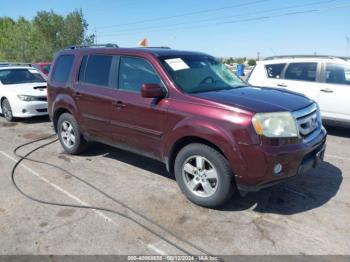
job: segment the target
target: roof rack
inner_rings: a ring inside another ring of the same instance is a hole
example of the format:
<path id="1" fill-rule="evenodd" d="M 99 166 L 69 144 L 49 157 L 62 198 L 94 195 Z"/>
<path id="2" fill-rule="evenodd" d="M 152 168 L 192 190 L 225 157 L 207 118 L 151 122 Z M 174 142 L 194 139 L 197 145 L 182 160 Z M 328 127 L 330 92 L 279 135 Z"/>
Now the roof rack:
<path id="1" fill-rule="evenodd" d="M 158 49 L 172 49 L 170 47 L 164 46 L 147 46 L 145 47 L 141 46 L 138 48 L 143 48 Z"/>
<path id="2" fill-rule="evenodd" d="M 108 44 L 103 44 L 87 45 L 73 45 L 66 48 L 66 49 L 70 49 L 87 48 L 118 48 L 120 47 L 116 44 L 110 43 L 106 43 Z"/>
<path id="3" fill-rule="evenodd" d="M 336 59 L 349 60 L 350 58 L 348 57 L 342 57 L 326 55 L 282 55 L 280 56 L 275 56 L 267 57 L 263 60 L 285 59 L 283 58 L 323 58 Z"/>

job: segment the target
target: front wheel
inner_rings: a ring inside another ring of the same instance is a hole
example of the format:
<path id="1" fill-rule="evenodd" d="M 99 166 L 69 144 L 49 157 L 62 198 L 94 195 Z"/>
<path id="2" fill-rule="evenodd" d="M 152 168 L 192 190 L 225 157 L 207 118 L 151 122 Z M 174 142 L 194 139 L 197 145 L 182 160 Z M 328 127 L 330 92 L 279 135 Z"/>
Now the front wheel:
<path id="1" fill-rule="evenodd" d="M 232 171 L 225 157 L 219 152 L 213 148 L 204 144 L 199 144 L 191 144 L 183 148 L 178 154 L 175 160 L 174 168 L 176 180 L 180 188 L 190 201 L 202 206 L 214 208 L 222 205 L 229 200 L 235 190 Z"/>
<path id="2" fill-rule="evenodd" d="M 64 113 L 59 117 L 57 126 L 58 134 L 59 139 L 61 144 L 66 152 L 74 155 L 82 153 L 86 148 L 87 147 L 87 143 L 80 131 L 78 123 L 72 115 L 68 113 Z"/>
<path id="3" fill-rule="evenodd" d="M 2 102 L 1 104 L 2 112 L 4 116 L 7 121 L 12 122 L 14 119 L 11 107 L 9 102 L 8 99 L 5 98 Z"/>

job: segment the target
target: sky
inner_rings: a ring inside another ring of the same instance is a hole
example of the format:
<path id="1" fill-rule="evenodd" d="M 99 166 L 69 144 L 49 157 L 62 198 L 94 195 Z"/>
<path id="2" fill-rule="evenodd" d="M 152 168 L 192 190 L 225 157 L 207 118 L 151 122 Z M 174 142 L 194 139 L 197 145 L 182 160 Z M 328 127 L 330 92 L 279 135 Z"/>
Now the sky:
<path id="1" fill-rule="evenodd" d="M 150 46 L 167 46 L 176 49 L 202 51 L 218 57 L 257 57 L 258 53 L 263 57 L 275 55 L 308 54 L 316 54 L 350 56 L 349 44 L 350 32 L 350 0 L 200 0 L 68 0 L 37 0 L 33 1 L 17 0 L 0 0 L 0 17 L 7 16 L 17 20 L 20 15 L 31 20 L 39 10 L 52 10 L 58 14 L 65 15 L 73 10 L 81 8 L 89 26 L 88 33 L 96 33 L 98 43 L 115 43 L 123 47 L 134 47 L 142 38 L 147 37 Z"/>

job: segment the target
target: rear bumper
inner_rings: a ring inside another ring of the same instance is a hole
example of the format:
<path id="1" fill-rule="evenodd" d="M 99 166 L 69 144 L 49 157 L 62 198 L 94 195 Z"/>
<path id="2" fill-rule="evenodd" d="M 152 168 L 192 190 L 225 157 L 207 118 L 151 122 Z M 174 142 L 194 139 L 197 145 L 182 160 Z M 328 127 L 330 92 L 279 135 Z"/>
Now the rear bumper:
<path id="1" fill-rule="evenodd" d="M 326 132 L 323 128 L 319 135 L 306 144 L 280 146 L 275 148 L 271 147 L 264 148 L 260 146 L 256 147 L 254 152 L 243 152 L 244 155 L 249 156 L 254 156 L 253 160 L 245 158 L 245 160 L 248 165 L 247 171 L 239 175 L 238 179 L 236 176 L 236 181 L 239 191 L 243 192 L 258 191 L 261 189 L 266 188 L 298 176 L 302 176 L 313 168 L 314 168 L 323 160 L 326 147 Z M 281 164 L 282 170 L 279 174 L 274 173 L 274 165 Z"/>

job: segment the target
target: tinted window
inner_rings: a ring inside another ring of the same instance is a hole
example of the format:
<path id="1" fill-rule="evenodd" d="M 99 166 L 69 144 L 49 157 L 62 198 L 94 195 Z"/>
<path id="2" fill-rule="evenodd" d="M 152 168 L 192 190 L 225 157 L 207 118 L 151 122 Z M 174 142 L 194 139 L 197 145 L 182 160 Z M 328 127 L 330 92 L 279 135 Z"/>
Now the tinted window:
<path id="1" fill-rule="evenodd" d="M 139 92 L 143 83 L 155 83 L 161 85 L 161 81 L 158 75 L 150 64 L 146 60 L 141 58 L 127 57 L 121 57 L 119 71 L 119 89 L 128 90 L 134 92 Z"/>
<path id="2" fill-rule="evenodd" d="M 109 80 L 110 72 L 113 56 L 97 55 L 92 55 L 88 57 L 86 67 L 85 69 L 84 80 L 81 80 L 84 82 L 96 85 L 107 86 L 109 85 Z"/>
<path id="3" fill-rule="evenodd" d="M 275 78 L 279 79 L 281 76 L 283 70 L 286 64 L 285 63 L 283 64 L 275 64 L 265 65 L 265 67 L 268 79 L 269 78 Z"/>
<path id="4" fill-rule="evenodd" d="M 327 83 L 342 84 L 350 85 L 350 65 L 331 64 L 327 64 L 326 69 L 326 81 Z"/>
<path id="5" fill-rule="evenodd" d="M 5 85 L 12 84 L 33 83 L 40 82 L 46 82 L 46 81 L 39 72 L 35 69 L 7 69 L 5 70 L 1 70 L 0 73 L 0 79 L 1 83 Z"/>
<path id="6" fill-rule="evenodd" d="M 88 56 L 84 56 L 81 63 L 79 71 L 78 80 L 78 81 L 83 82 L 84 82 L 85 78 L 85 74 L 86 64 Z"/>
<path id="7" fill-rule="evenodd" d="M 308 81 L 316 81 L 317 63 L 291 63 L 288 67 L 285 74 L 285 79 L 295 80 Z"/>
<path id="8" fill-rule="evenodd" d="M 72 55 L 62 55 L 57 59 L 54 71 L 52 78 L 54 81 L 63 82 L 67 82 L 69 78 L 69 76 L 72 66 L 74 58 L 74 56 Z"/>

